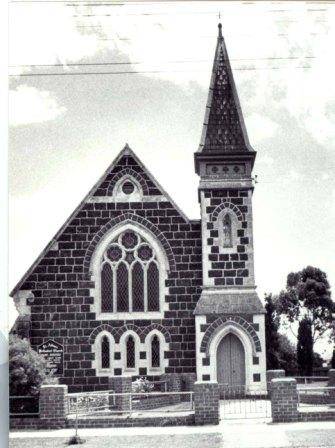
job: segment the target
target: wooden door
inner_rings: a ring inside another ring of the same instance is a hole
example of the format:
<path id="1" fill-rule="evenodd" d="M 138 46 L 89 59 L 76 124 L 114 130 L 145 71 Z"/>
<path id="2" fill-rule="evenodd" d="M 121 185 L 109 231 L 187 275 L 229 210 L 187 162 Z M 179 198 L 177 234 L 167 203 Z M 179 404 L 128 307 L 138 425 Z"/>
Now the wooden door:
<path id="1" fill-rule="evenodd" d="M 245 385 L 245 355 L 244 348 L 238 337 L 230 333 L 220 341 L 217 351 L 217 379 L 218 383 L 230 386 L 228 387 Z"/>

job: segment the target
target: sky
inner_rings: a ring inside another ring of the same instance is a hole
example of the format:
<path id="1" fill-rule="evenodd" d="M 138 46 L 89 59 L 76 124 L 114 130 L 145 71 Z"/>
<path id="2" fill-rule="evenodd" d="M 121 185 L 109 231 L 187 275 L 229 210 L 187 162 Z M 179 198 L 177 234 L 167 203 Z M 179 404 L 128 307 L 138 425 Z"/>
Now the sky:
<path id="1" fill-rule="evenodd" d="M 254 223 L 255 273 L 260 298 L 270 292 L 277 293 L 285 287 L 287 274 L 309 265 L 317 266 L 326 272 L 331 285 L 335 286 L 334 239 L 335 204 L 335 89 L 334 78 L 335 4 L 324 2 L 157 2 L 65 1 L 23 1 L 10 2 L 9 11 L 9 221 L 9 290 L 11 290 L 78 204 L 127 142 L 184 212 L 192 219 L 200 219 L 197 189 L 199 180 L 194 171 L 193 155 L 199 144 L 217 35 L 217 23 L 221 22 L 251 145 L 258 152 L 253 174 L 257 177 L 253 201 Z M 16 312 L 10 300 L 8 327 L 12 325 Z M 318 348 L 330 354 L 330 347 L 325 343 Z"/>

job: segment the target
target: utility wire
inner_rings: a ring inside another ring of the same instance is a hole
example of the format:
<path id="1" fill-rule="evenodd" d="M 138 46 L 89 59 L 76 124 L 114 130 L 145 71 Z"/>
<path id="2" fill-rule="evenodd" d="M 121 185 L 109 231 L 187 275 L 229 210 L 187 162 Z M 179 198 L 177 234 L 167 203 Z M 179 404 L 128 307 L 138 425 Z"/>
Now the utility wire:
<path id="1" fill-rule="evenodd" d="M 181 3 L 186 4 L 186 2 L 178 0 L 165 1 L 153 2 L 148 1 L 139 2 L 128 0 L 125 2 L 111 2 L 105 1 L 99 2 L 96 0 L 90 2 L 87 0 L 24 0 L 12 0 L 8 3 L 42 3 L 49 4 L 53 3 L 60 4 L 64 3 L 68 6 L 125 6 L 142 6 L 149 5 L 166 4 L 170 4 Z M 283 12 L 287 12 L 290 10 L 284 9 L 272 9 L 265 12 L 276 12 L 274 13 Z M 308 12 L 322 12 L 327 11 L 327 9 L 307 9 Z M 333 4 L 333 1 L 327 1 L 327 4 Z M 252 4 L 246 4 L 242 6 L 252 6 Z"/>
<path id="2" fill-rule="evenodd" d="M 151 63 L 147 61 L 143 61 L 141 62 L 137 61 L 133 62 L 116 62 L 111 62 L 89 63 L 76 63 L 54 64 L 26 64 L 10 65 L 9 68 L 22 67 L 53 67 L 76 66 L 99 66 L 122 65 L 129 65 L 150 64 L 155 65 L 155 63 Z M 316 59 L 316 56 L 304 56 L 300 57 L 276 57 L 254 58 L 233 58 L 229 61 L 247 61 L 270 60 L 288 60 L 311 59 Z M 159 64 L 164 63 L 172 64 L 197 63 L 208 63 L 213 61 L 211 60 L 177 60 L 175 61 L 158 61 Z"/>
<path id="3" fill-rule="evenodd" d="M 207 72 L 204 70 L 198 70 L 170 71 L 155 70 L 151 71 L 131 71 L 109 72 L 76 72 L 68 73 L 70 72 L 58 73 L 33 73 L 11 74 L 8 76 L 13 77 L 23 77 L 46 76 L 70 76 L 93 75 L 111 75 L 134 74 L 147 74 L 170 73 L 186 73 Z M 296 69 L 302 69 L 311 68 L 311 66 L 298 66 L 296 67 L 261 67 L 257 68 L 253 67 L 233 68 L 233 70 L 240 71 L 246 71 L 269 70 Z"/>

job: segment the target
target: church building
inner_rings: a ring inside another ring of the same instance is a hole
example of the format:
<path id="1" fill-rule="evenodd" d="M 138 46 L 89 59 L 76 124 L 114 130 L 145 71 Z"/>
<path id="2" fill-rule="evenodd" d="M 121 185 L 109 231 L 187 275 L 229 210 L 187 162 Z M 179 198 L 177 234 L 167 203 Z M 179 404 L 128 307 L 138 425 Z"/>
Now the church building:
<path id="1" fill-rule="evenodd" d="M 51 369 L 62 384 L 67 384 L 70 392 L 107 389 L 110 377 L 125 376 L 135 378 L 142 376 L 158 381 L 166 374 L 195 377 L 200 381 L 213 381 L 230 386 L 245 386 L 248 390 L 266 387 L 264 308 L 256 292 L 254 270 L 252 198 L 253 192 L 252 171 L 256 154 L 249 142 L 220 24 L 200 145 L 194 156 L 195 170 L 199 177 L 198 195 L 201 219 L 191 221 L 176 205 L 130 147 L 126 145 L 33 264 L 11 293 L 20 315 L 11 331 L 29 339 L 33 348 L 46 355 Z"/>

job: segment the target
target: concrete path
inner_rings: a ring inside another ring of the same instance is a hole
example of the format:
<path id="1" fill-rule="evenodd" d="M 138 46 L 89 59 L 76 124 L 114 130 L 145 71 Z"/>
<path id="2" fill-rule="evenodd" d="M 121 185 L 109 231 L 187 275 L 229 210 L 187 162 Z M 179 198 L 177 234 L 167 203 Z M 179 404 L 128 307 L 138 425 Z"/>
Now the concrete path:
<path id="1" fill-rule="evenodd" d="M 192 427 L 162 427 L 91 429 L 79 429 L 79 435 L 87 442 L 81 447 L 86 448 L 96 447 L 123 448 L 165 448 L 172 445 L 181 448 L 276 448 L 308 447 L 310 448 L 335 447 L 335 422 L 317 422 L 281 424 L 272 424 L 265 420 L 244 420 L 221 421 L 220 425 L 216 426 Z M 73 428 L 63 430 L 35 431 L 20 431 L 10 433 L 10 447 L 14 448 L 51 447 L 64 447 L 66 441 L 74 432 Z"/>

